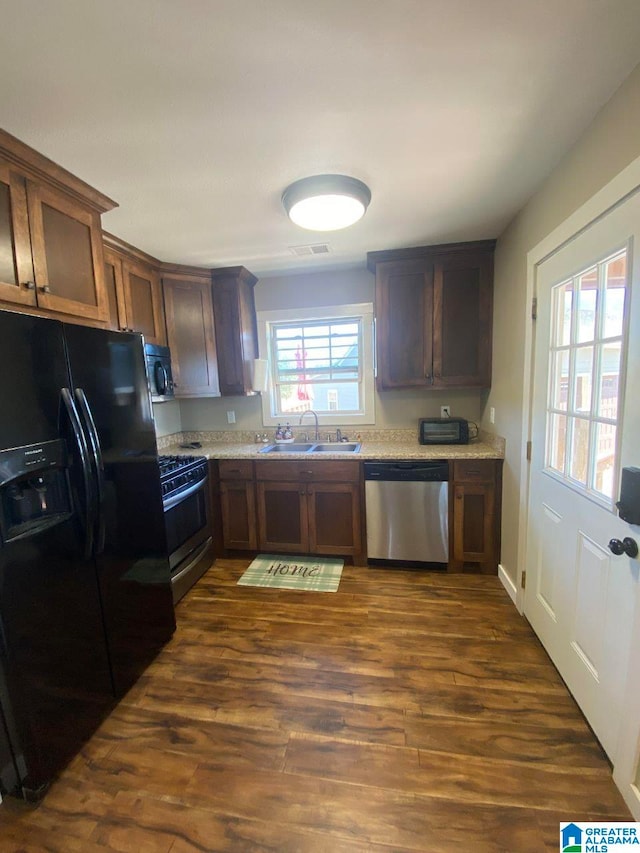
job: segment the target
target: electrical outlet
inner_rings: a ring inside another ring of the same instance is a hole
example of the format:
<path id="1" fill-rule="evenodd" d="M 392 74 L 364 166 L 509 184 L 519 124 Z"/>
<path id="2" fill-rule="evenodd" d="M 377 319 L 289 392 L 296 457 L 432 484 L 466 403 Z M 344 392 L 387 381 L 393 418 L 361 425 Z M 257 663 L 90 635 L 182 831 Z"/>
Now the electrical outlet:
<path id="1" fill-rule="evenodd" d="M 495 424 L 495 409 L 494 407 L 490 407 L 489 414 L 489 420 L 491 424 Z"/>
<path id="2" fill-rule="evenodd" d="M 448 418 L 451 416 L 450 409 L 450 405 L 440 406 L 440 417 L 443 418 Z"/>
<path id="3" fill-rule="evenodd" d="M 227 410 L 227 420 L 228 424 L 235 424 L 236 420 L 235 411 L 231 410 Z"/>

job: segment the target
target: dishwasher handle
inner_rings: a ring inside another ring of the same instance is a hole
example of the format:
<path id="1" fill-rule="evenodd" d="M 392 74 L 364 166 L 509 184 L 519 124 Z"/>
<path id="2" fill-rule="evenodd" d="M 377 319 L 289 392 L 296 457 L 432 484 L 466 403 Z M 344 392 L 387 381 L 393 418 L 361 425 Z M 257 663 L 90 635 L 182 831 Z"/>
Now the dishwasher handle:
<path id="1" fill-rule="evenodd" d="M 426 462 L 416 461 L 399 462 L 364 462 L 364 479 L 371 481 L 396 481 L 419 482 L 447 482 L 449 478 L 449 465 L 447 461 Z"/>

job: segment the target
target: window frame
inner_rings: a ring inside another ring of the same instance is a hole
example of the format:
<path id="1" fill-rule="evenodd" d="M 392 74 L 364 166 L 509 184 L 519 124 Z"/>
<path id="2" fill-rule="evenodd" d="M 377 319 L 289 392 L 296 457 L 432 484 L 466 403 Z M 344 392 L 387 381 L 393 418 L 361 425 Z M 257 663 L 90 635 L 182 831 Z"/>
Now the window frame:
<path id="1" fill-rule="evenodd" d="M 544 459 L 543 473 L 611 512 L 616 513 L 616 497 L 619 486 L 621 463 L 620 457 L 623 428 L 629 334 L 629 308 L 631 292 L 632 245 L 628 242 L 614 248 L 555 283 L 550 290 L 549 361 L 547 371 L 547 385 Z M 626 259 L 625 292 L 621 335 L 604 336 L 603 298 L 605 285 L 603 275 L 603 268 L 618 256 L 624 254 Z M 595 399 L 602 377 L 602 348 L 618 339 L 622 345 L 619 366 L 618 415 L 614 420 L 595 413 Z M 595 452 L 593 432 L 598 424 L 612 424 L 616 430 L 612 479 L 614 485 L 612 497 L 607 496 L 593 487 Z M 579 309 L 575 300 L 576 284 L 594 266 L 597 270 L 597 287 L 595 329 L 593 340 L 582 341 L 578 339 Z M 575 378 L 576 352 L 582 347 L 593 347 L 594 366 L 591 373 L 593 380 L 589 411 L 578 410 L 575 405 L 575 390 L 571 380 Z M 576 420 L 587 422 L 589 432 L 586 484 L 571 475 L 571 442 Z M 558 344 L 558 317 L 557 310 L 559 289 L 570 283 L 574 283 L 569 344 Z M 554 370 L 554 355 L 567 351 L 569 358 L 567 406 L 564 410 L 553 405 L 556 388 L 557 376 Z M 551 424 L 556 416 L 565 416 L 567 423 L 563 471 L 549 464 L 554 452 L 556 434 Z"/>
<path id="2" fill-rule="evenodd" d="M 358 412 L 330 412 L 318 413 L 319 424 L 324 426 L 371 425 L 375 424 L 374 338 L 373 331 L 373 303 L 360 303 L 347 305 L 267 310 L 257 312 L 259 347 L 261 356 L 268 359 L 268 374 L 267 390 L 262 393 L 262 420 L 264 426 L 274 426 L 287 420 L 297 419 L 295 413 L 280 413 L 276 411 L 276 396 L 274 392 L 274 366 L 272 362 L 272 329 L 274 325 L 298 322 L 302 324 L 333 321 L 340 322 L 350 319 L 359 320 L 362 325 L 362 347 L 360 369 L 361 400 L 363 408 Z M 305 432 L 311 422 L 307 418 Z"/>

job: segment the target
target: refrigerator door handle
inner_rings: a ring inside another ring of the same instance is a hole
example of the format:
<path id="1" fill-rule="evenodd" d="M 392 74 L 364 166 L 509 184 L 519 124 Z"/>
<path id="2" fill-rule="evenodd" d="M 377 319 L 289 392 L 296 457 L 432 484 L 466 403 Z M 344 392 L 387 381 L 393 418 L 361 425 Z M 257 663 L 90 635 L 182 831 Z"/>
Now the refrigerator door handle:
<path id="1" fill-rule="evenodd" d="M 104 465 L 101 447 L 95 421 L 84 390 L 78 387 L 75 391 L 75 397 L 84 425 L 85 432 L 88 437 L 88 445 L 91 451 L 96 476 L 97 490 L 97 529 L 95 550 L 96 554 L 103 553 L 105 541 L 104 502 Z"/>
<path id="2" fill-rule="evenodd" d="M 85 546 L 85 559 L 89 559 L 93 552 L 93 499 L 92 478 L 86 442 L 75 402 L 69 388 L 61 388 L 61 397 L 72 428 L 81 465 L 85 498 L 84 517 L 85 534 L 84 538 Z"/>

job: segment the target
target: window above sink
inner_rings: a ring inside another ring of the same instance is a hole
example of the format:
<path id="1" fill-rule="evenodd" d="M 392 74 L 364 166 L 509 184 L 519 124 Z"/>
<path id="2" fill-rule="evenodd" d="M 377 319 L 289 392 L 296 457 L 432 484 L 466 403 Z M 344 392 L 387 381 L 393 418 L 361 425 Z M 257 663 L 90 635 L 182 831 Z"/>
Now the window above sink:
<path id="1" fill-rule="evenodd" d="M 258 312 L 260 351 L 268 356 L 269 370 L 269 390 L 262 394 L 263 422 L 266 427 L 288 421 L 295 429 L 302 414 L 311 409 L 317 412 L 321 426 L 375 424 L 374 401 L 373 331 L 373 306 L 369 303 L 318 308 L 284 309 Z"/>

